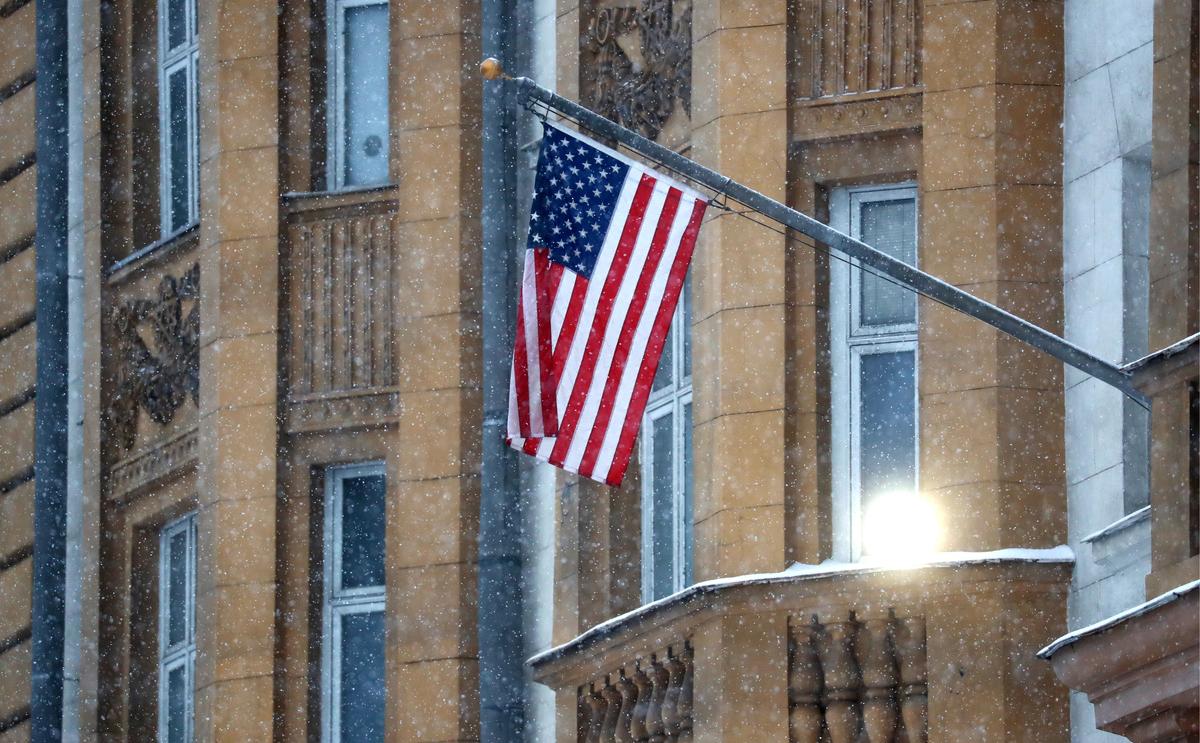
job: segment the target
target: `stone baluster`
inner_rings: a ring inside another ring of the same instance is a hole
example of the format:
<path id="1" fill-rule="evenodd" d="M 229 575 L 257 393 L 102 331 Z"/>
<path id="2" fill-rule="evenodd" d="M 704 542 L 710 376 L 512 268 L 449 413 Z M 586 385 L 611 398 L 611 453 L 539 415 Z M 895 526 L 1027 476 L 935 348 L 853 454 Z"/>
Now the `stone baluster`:
<path id="1" fill-rule="evenodd" d="M 663 707 L 669 681 L 669 674 L 663 663 L 658 660 L 655 656 L 651 656 L 651 664 L 648 672 L 652 685 L 650 704 L 645 724 L 650 743 L 664 743 L 666 739 L 666 727 L 664 722 Z"/>
<path id="2" fill-rule="evenodd" d="M 861 710 L 860 706 L 861 676 L 854 654 L 856 629 L 852 616 L 848 619 L 844 613 L 838 613 L 824 621 L 824 630 L 818 643 L 818 650 L 824 678 L 824 698 L 826 709 L 826 723 L 831 743 L 856 743 L 861 723 Z"/>
<path id="3" fill-rule="evenodd" d="M 600 736 L 601 743 L 612 743 L 618 739 L 617 732 L 621 709 L 621 695 L 615 686 L 610 683 L 606 683 L 601 692 L 606 705 Z"/>
<path id="4" fill-rule="evenodd" d="M 681 684 L 678 705 L 680 733 L 678 738 L 690 740 L 692 728 L 693 676 L 694 672 L 693 653 L 690 644 L 685 643 L 682 660 L 684 665 L 684 673 Z"/>
<path id="5" fill-rule="evenodd" d="M 636 664 L 633 679 L 637 692 L 637 699 L 633 711 L 630 728 L 630 736 L 639 743 L 647 743 L 649 736 L 646 724 L 650 706 L 651 684 L 650 678 L 647 674 L 640 661 Z"/>
<path id="6" fill-rule="evenodd" d="M 892 743 L 896 731 L 897 715 L 895 696 L 895 688 L 897 681 L 897 669 L 893 650 L 892 619 L 889 615 L 874 616 L 863 621 L 859 634 L 859 658 L 864 688 L 863 697 L 863 722 L 869 743 Z"/>
<path id="7" fill-rule="evenodd" d="M 617 686 L 621 699 L 621 707 L 620 716 L 617 723 L 616 738 L 616 743 L 637 743 L 631 734 L 633 715 L 637 700 L 637 685 L 627 676 L 622 668 Z"/>
<path id="8" fill-rule="evenodd" d="M 927 743 L 927 681 L 926 658 L 926 627 L 924 617 L 910 617 L 897 621 L 894 633 L 895 647 L 899 662 L 899 685 L 900 708 L 908 743 Z"/>
<path id="9" fill-rule="evenodd" d="M 664 733 L 671 740 L 676 740 L 680 732 L 681 719 L 679 712 L 679 698 L 685 673 L 685 666 L 681 658 L 669 648 L 665 666 L 668 673 L 668 683 L 663 702 L 663 711 Z"/>
<path id="10" fill-rule="evenodd" d="M 813 642 L 816 627 L 814 622 L 799 619 L 790 625 L 789 660 L 789 723 L 791 743 L 819 743 L 822 718 L 819 703 L 822 683 L 820 663 Z"/>
<path id="11" fill-rule="evenodd" d="M 583 695 L 583 701 L 587 711 L 587 721 L 584 738 L 585 743 L 601 743 L 603 725 L 608 706 L 601 691 L 597 691 L 593 683 Z"/>

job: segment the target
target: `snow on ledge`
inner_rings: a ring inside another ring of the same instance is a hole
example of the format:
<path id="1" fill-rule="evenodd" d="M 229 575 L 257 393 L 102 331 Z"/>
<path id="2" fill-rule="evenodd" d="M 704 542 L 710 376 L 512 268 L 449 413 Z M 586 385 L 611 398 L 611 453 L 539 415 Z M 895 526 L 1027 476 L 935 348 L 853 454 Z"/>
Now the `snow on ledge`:
<path id="1" fill-rule="evenodd" d="M 666 605 L 680 603 L 694 596 L 733 586 L 760 585 L 788 582 L 798 578 L 811 579 L 841 575 L 913 570 L 930 567 L 952 567 L 962 565 L 1019 562 L 1050 564 L 1075 562 L 1074 554 L 1070 547 L 1062 545 L 1052 548 L 1010 548 L 981 552 L 949 552 L 933 553 L 912 561 L 898 562 L 866 558 L 857 562 L 845 562 L 830 560 L 817 564 L 794 563 L 782 572 L 751 574 L 715 579 L 694 584 L 675 593 L 599 623 L 566 643 L 548 649 L 530 657 L 525 664 L 532 666 L 599 638 L 614 633 L 618 628 L 634 619 L 651 613 Z"/>
<path id="2" fill-rule="evenodd" d="M 1059 650 L 1089 636 L 1098 634 L 1117 625 L 1166 605 L 1200 588 L 1200 580 L 1195 580 L 1172 589 L 1148 601 L 1137 605 L 1092 624 L 1073 631 L 1057 639 L 1037 652 L 1038 657 L 1048 660 Z"/>

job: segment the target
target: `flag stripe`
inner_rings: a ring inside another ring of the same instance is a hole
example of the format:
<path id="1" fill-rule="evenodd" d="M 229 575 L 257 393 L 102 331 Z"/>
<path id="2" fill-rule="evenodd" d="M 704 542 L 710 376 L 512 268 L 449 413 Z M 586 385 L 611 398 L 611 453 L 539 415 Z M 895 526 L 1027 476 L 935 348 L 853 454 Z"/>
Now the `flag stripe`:
<path id="1" fill-rule="evenodd" d="M 612 259 L 612 265 L 606 273 L 604 285 L 597 302 L 590 331 L 566 409 L 561 420 L 558 435 L 550 457 L 550 463 L 561 467 L 572 444 L 572 437 L 586 401 L 614 302 L 638 236 L 645 212 L 653 193 L 653 180 L 648 174 L 642 174 L 615 253 Z"/>
<path id="2" fill-rule="evenodd" d="M 632 394 L 642 367 L 649 353 L 648 341 L 660 314 L 673 317 L 675 307 L 663 301 L 669 279 L 675 266 L 682 237 L 690 223 L 695 202 L 691 199 L 685 199 L 675 214 L 662 258 L 646 290 L 648 307 L 656 307 L 656 312 L 644 312 L 632 335 L 632 356 L 626 364 L 620 376 L 611 417 L 598 448 L 597 463 L 590 475 L 594 479 L 605 481 L 612 464 L 618 442 L 627 417 L 631 414 L 640 419 L 643 411 L 631 409 Z"/>
<path id="3" fill-rule="evenodd" d="M 606 481 L 609 485 L 619 485 L 630 460 L 642 413 L 651 388 L 661 350 L 669 329 L 671 319 L 670 314 L 659 314 L 649 338 L 646 351 L 629 406 L 629 413 L 626 417 Z M 697 200 L 694 205 L 691 218 L 682 238 L 667 284 L 663 299 L 663 306 L 674 308 L 683 285 L 707 202 Z"/>
<path id="4" fill-rule="evenodd" d="M 522 285 L 520 290 L 518 307 L 522 309 L 522 315 L 517 325 L 515 342 L 513 372 L 517 402 L 519 429 L 522 436 L 532 435 L 529 389 L 530 382 L 529 378 L 528 357 L 526 345 L 526 323 L 525 312 L 527 305 L 525 298 L 527 291 L 527 284 L 523 277 Z M 531 271 L 532 255 L 526 254 L 523 276 Z"/>
<path id="5" fill-rule="evenodd" d="M 555 435 L 558 421 L 555 402 L 556 382 L 552 359 L 551 315 L 553 292 L 561 276 L 561 265 L 549 261 L 548 251 L 535 250 L 535 279 L 538 291 L 536 301 L 536 314 L 537 326 L 540 410 L 541 432 L 547 436 Z"/>
<path id="6" fill-rule="evenodd" d="M 622 324 L 600 398 L 598 408 L 579 466 L 579 474 L 591 477 L 616 399 L 616 395 L 630 351 L 635 331 L 639 325 L 649 296 L 649 289 L 663 254 L 679 203 L 681 194 L 677 189 L 669 189 L 662 211 L 657 223 L 646 260 L 637 275 L 629 309 Z M 641 360 L 637 355 L 635 361 Z"/>

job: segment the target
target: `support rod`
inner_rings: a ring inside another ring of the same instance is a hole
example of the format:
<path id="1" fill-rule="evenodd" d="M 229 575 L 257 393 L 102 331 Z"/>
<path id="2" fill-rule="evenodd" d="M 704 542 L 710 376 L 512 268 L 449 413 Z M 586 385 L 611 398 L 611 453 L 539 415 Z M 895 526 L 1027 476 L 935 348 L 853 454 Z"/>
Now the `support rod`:
<path id="1" fill-rule="evenodd" d="M 521 98 L 534 100 L 580 123 L 597 134 L 617 141 L 629 149 L 737 202 L 852 258 L 908 288 L 979 320 L 1077 369 L 1114 387 L 1144 406 L 1148 406 L 1148 399 L 1132 385 L 1130 375 L 1117 366 L 1042 328 L 935 277 L 886 254 L 809 216 L 791 208 L 611 121 L 579 104 L 555 94 L 525 77 L 509 78 L 491 68 L 486 60 L 482 69 L 488 79 L 504 79 L 517 85 Z"/>

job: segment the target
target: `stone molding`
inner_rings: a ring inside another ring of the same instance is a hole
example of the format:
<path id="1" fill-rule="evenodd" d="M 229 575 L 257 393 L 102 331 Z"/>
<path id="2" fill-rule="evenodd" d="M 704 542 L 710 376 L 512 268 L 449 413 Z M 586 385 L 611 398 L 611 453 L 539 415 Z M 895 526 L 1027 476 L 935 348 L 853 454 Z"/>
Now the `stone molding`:
<path id="1" fill-rule="evenodd" d="M 814 100 L 796 106 L 793 115 L 793 141 L 799 142 L 835 139 L 889 131 L 920 129 L 922 118 L 922 93 L 910 91 L 897 92 Z"/>
<path id="2" fill-rule="evenodd" d="M 290 433 L 300 433 L 384 426 L 395 423 L 399 417 L 400 407 L 400 394 L 397 388 L 375 388 L 348 393 L 305 396 L 289 398 L 285 415 L 285 428 Z"/>
<path id="3" fill-rule="evenodd" d="M 1111 619 L 1096 628 L 1066 636 L 1041 651 L 1038 655 L 1049 660 L 1062 683 L 1085 693 L 1094 706 L 1097 727 L 1139 743 L 1160 743 L 1184 739 L 1200 731 L 1200 675 L 1196 658 L 1200 655 L 1200 580 Z"/>
<path id="4" fill-rule="evenodd" d="M 127 458 L 112 466 L 108 479 L 107 496 L 113 500 L 123 500 L 132 493 L 196 464 L 198 452 L 198 436 L 196 427 L 192 427 L 177 436 Z"/>

